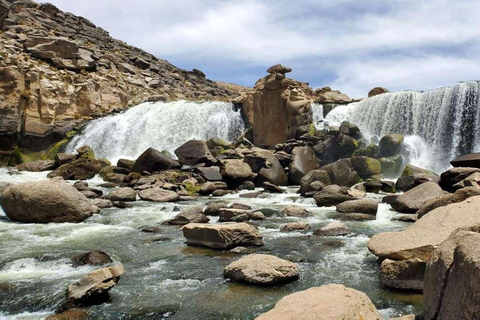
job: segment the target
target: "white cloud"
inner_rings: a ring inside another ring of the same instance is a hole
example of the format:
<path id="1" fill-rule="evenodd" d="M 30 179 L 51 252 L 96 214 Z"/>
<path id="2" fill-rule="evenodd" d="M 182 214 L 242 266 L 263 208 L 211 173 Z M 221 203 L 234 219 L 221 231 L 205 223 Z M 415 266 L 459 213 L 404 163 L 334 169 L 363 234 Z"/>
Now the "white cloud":
<path id="1" fill-rule="evenodd" d="M 303 70 L 295 76 L 308 78 L 317 85 L 339 86 L 353 96 L 364 95 L 365 90 L 373 84 L 398 88 L 413 88 L 424 89 L 434 86 L 447 85 L 478 72 L 475 55 L 464 55 L 470 48 L 479 44 L 480 34 L 480 2 L 460 0 L 432 0 L 428 1 L 402 0 L 369 1 L 365 0 L 305 0 L 301 1 L 275 0 L 264 1 L 260 0 L 227 1 L 215 0 L 140 0 L 135 3 L 125 0 L 85 0 L 81 2 L 68 0 L 49 0 L 63 9 L 84 16 L 111 32 L 113 36 L 140 47 L 161 57 L 199 67 L 205 71 L 209 77 L 221 80 L 225 78 L 232 81 L 246 78 L 239 66 L 258 69 L 258 77 L 263 76 L 265 68 L 277 62 L 289 63 Z M 309 66 L 318 66 L 320 71 L 335 75 L 333 83 L 328 83 L 323 75 Z M 227 69 L 209 74 L 209 68 L 217 62 Z M 255 78 L 244 84 L 253 85 Z"/>

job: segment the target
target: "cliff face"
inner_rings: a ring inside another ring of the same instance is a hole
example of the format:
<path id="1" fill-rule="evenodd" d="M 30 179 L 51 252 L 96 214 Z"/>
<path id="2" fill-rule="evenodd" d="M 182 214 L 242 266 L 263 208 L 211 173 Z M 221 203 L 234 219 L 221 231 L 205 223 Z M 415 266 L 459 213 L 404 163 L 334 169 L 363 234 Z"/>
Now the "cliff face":
<path id="1" fill-rule="evenodd" d="M 228 100 L 238 94 L 237 87 L 208 80 L 201 70 L 186 71 L 137 48 L 110 37 L 107 31 L 97 27 L 87 19 L 63 12 L 51 4 L 38 4 L 29 0 L 13 1 L 0 0 L 0 150 L 10 150 L 18 144 L 31 149 L 40 149 L 61 138 L 72 128 L 80 122 L 115 112 L 147 100 Z"/>

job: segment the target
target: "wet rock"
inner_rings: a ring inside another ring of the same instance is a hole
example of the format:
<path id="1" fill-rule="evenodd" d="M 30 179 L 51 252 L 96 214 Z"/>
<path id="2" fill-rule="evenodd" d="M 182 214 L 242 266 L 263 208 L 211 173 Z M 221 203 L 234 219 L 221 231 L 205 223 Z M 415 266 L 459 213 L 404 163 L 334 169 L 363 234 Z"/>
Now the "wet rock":
<path id="1" fill-rule="evenodd" d="M 228 251 L 231 253 L 240 254 L 246 254 L 251 252 L 252 250 L 251 248 L 243 247 L 236 247 Z"/>
<path id="2" fill-rule="evenodd" d="M 345 186 L 350 187 L 354 185 L 359 182 L 360 182 L 360 178 L 348 159 L 342 159 L 330 164 L 329 164 L 320 168 L 321 170 L 325 170 L 329 175 L 332 183 L 341 186 Z"/>
<path id="3" fill-rule="evenodd" d="M 280 229 L 281 232 L 289 232 L 302 231 L 311 229 L 311 226 L 305 222 L 290 222 L 292 223 L 288 223 L 282 226 Z"/>
<path id="4" fill-rule="evenodd" d="M 224 166 L 221 169 L 221 173 L 223 178 L 233 181 L 239 181 L 252 180 L 255 176 L 249 165 L 241 160 L 233 159 L 228 160 L 222 160 Z"/>
<path id="5" fill-rule="evenodd" d="M 186 209 L 174 217 L 162 223 L 165 225 L 185 225 L 189 223 L 207 223 L 211 220 L 203 214 L 203 208 L 199 206 L 194 206 L 196 207 L 191 207 Z"/>
<path id="6" fill-rule="evenodd" d="M 113 205 L 111 201 L 106 199 L 102 199 L 96 198 L 91 201 L 92 205 L 93 205 L 101 209 L 109 208 L 113 207 Z"/>
<path id="7" fill-rule="evenodd" d="M 235 193 L 235 191 L 229 190 L 215 190 L 212 194 L 212 196 L 217 197 L 221 197 L 227 195 L 227 194 L 231 194 Z"/>
<path id="8" fill-rule="evenodd" d="M 292 184 L 300 185 L 301 179 L 308 173 L 313 170 L 317 169 L 320 163 L 313 150 L 309 147 L 295 147 L 292 152 L 292 156 L 289 168 L 289 179 Z"/>
<path id="9" fill-rule="evenodd" d="M 368 181 L 370 182 L 365 182 L 363 185 L 366 191 L 366 192 L 373 193 L 379 193 L 382 189 L 383 186 L 381 182 L 377 181 Z"/>
<path id="10" fill-rule="evenodd" d="M 251 254 L 241 258 L 227 266 L 224 270 L 224 277 L 235 281 L 244 282 L 252 284 L 265 285 L 272 285 L 294 281 L 299 278 L 299 270 L 296 264 L 291 262 L 271 255 L 261 254 Z"/>
<path id="11" fill-rule="evenodd" d="M 355 156 L 364 156 L 372 158 L 378 158 L 379 156 L 379 149 L 377 145 L 372 143 L 373 144 L 368 145 L 367 147 L 358 149 L 354 151 L 352 155 Z"/>
<path id="12" fill-rule="evenodd" d="M 258 221 L 267 219 L 266 218 L 265 215 L 260 211 L 253 211 L 255 212 L 251 212 L 249 216 L 250 220 Z"/>
<path id="13" fill-rule="evenodd" d="M 14 221 L 29 223 L 72 222 L 80 222 L 99 212 L 99 209 L 90 203 L 88 199 L 72 186 L 61 180 L 56 179 L 48 181 L 32 182 L 23 183 L 7 187 L 2 194 L 2 201 L 1 205 L 7 217 Z"/>
<path id="14" fill-rule="evenodd" d="M 401 175 L 402 177 L 407 176 L 412 176 L 425 175 L 430 176 L 437 177 L 439 176 L 435 173 L 429 170 L 414 166 L 410 164 L 408 164 L 404 169 Z"/>
<path id="15" fill-rule="evenodd" d="M 56 167 L 66 164 L 76 159 L 76 155 L 72 153 L 57 153 L 55 156 L 55 163 Z"/>
<path id="16" fill-rule="evenodd" d="M 383 285 L 390 288 L 399 289 L 417 290 L 419 291 L 423 290 L 423 282 L 426 266 L 426 262 L 416 258 L 398 261 L 386 259 L 381 263 L 380 270 L 381 275 L 380 278 Z"/>
<path id="17" fill-rule="evenodd" d="M 329 174 L 324 170 L 313 170 L 308 173 L 301 179 L 300 186 L 301 186 L 299 191 L 302 196 L 309 192 L 314 191 L 320 191 L 324 187 L 331 184 L 331 180 Z M 318 183 L 315 186 L 314 183 Z"/>
<path id="18" fill-rule="evenodd" d="M 343 121 L 340 126 L 339 129 L 340 133 L 347 135 L 355 139 L 359 139 L 362 138 L 362 135 L 358 126 L 347 121 Z"/>
<path id="19" fill-rule="evenodd" d="M 259 192 L 255 192 L 240 194 L 239 197 L 242 198 L 256 198 L 264 192 L 262 191 L 257 191 Z"/>
<path id="20" fill-rule="evenodd" d="M 204 214 L 212 216 L 219 216 L 220 210 L 220 209 L 227 208 L 228 206 L 228 202 L 224 201 L 213 201 L 215 202 L 211 202 L 207 203 L 207 206 L 204 211 Z"/>
<path id="21" fill-rule="evenodd" d="M 159 188 L 151 188 L 149 189 L 141 190 L 138 194 L 142 200 L 150 201 L 155 202 L 171 202 L 178 201 L 180 197 L 179 196 L 176 192 L 163 189 Z"/>
<path id="22" fill-rule="evenodd" d="M 380 142 L 379 143 L 379 152 L 381 157 L 387 157 L 394 156 L 400 153 L 402 145 L 403 145 L 404 137 L 402 134 L 388 134 L 381 138 Z"/>
<path id="23" fill-rule="evenodd" d="M 250 220 L 250 211 L 242 209 L 226 208 L 224 208 L 219 210 L 219 222 L 227 222 L 231 221 L 238 222 L 242 222 Z"/>
<path id="24" fill-rule="evenodd" d="M 359 156 L 355 157 L 349 158 L 354 169 L 359 175 L 361 178 L 366 179 L 374 175 L 378 175 L 382 173 L 381 166 L 381 162 L 376 159 L 370 158 L 368 157 Z"/>
<path id="25" fill-rule="evenodd" d="M 208 181 L 220 181 L 222 180 L 222 176 L 220 173 L 220 168 L 215 166 L 211 166 L 213 167 L 199 167 L 195 169 Z"/>
<path id="26" fill-rule="evenodd" d="M 390 204 L 394 202 L 398 197 L 400 195 L 394 194 L 392 195 L 388 195 L 382 198 L 382 203 L 385 203 Z"/>
<path id="27" fill-rule="evenodd" d="M 134 206 L 130 203 L 122 201 L 112 201 L 112 205 L 117 208 L 124 209 L 133 207 Z"/>
<path id="28" fill-rule="evenodd" d="M 368 246 L 369 250 L 376 255 L 382 258 L 388 258 L 394 260 L 402 260 L 414 258 L 419 258 L 423 261 L 428 261 L 433 250 L 449 237 L 452 232 L 459 228 L 466 228 L 480 224 L 480 215 L 478 215 L 478 208 L 480 205 L 480 196 L 475 196 L 464 201 L 437 208 L 427 214 L 404 230 L 399 232 L 387 232 L 374 235 L 370 240 Z"/>
<path id="29" fill-rule="evenodd" d="M 273 153 L 267 150 L 257 148 L 252 152 L 246 154 L 244 160 L 251 168 L 253 172 L 258 174 L 257 175 L 254 182 L 258 185 L 260 185 L 265 182 L 266 182 L 281 186 L 286 185 L 288 181 L 288 178 L 283 167 Z"/>
<path id="30" fill-rule="evenodd" d="M 472 153 L 464 155 L 463 155 L 454 159 L 449 163 L 454 167 L 463 167 L 480 168 L 480 153 Z"/>
<path id="31" fill-rule="evenodd" d="M 218 162 L 212 155 L 205 141 L 201 140 L 189 140 L 175 150 L 174 152 L 177 157 L 182 165 L 193 165 L 200 162 L 205 163 L 210 165 Z"/>
<path id="32" fill-rule="evenodd" d="M 313 234 L 319 236 L 340 236 L 347 235 L 351 233 L 351 229 L 348 227 L 343 223 L 337 221 L 328 224 L 325 226 L 319 229 L 315 230 Z"/>
<path id="33" fill-rule="evenodd" d="M 396 199 L 391 205 L 393 209 L 399 212 L 406 213 L 414 213 L 418 211 L 427 201 L 435 198 L 443 196 L 445 194 L 438 184 L 431 182 L 426 182 L 408 191 L 396 198 Z"/>
<path id="34" fill-rule="evenodd" d="M 341 203 L 336 206 L 336 211 L 343 213 L 362 213 L 367 214 L 376 215 L 378 208 L 378 204 L 376 201 L 369 199 L 361 199 L 359 200 L 352 200 Z"/>
<path id="35" fill-rule="evenodd" d="M 16 166 L 17 170 L 20 171 L 40 172 L 43 171 L 52 170 L 56 167 L 55 162 L 56 161 L 50 160 L 38 160 L 36 161 L 32 161 L 23 163 Z"/>
<path id="36" fill-rule="evenodd" d="M 85 145 L 76 149 L 76 150 L 78 154 L 78 158 L 81 159 L 93 160 L 95 159 L 95 155 L 93 150 L 92 150 L 90 146 L 86 145 Z"/>
<path id="37" fill-rule="evenodd" d="M 293 205 L 287 205 L 282 209 L 281 213 L 283 216 L 294 217 L 308 217 L 310 214 L 307 209 L 304 208 L 304 207 Z"/>
<path id="38" fill-rule="evenodd" d="M 113 201 L 136 201 L 137 192 L 132 188 L 128 187 L 124 187 L 120 188 L 117 188 L 112 190 L 106 197 L 108 200 Z"/>
<path id="39" fill-rule="evenodd" d="M 257 317 L 256 320 L 275 320 L 308 319 L 336 320 L 341 319 L 349 319 L 380 320 L 382 317 L 366 294 L 356 290 L 337 284 L 330 284 L 319 287 L 315 287 L 288 295 L 284 297 L 277 303 L 273 309 Z"/>
<path id="40" fill-rule="evenodd" d="M 109 255 L 103 251 L 94 250 L 83 254 L 77 255 L 72 258 L 73 263 L 77 266 L 88 265 L 101 265 L 109 263 L 112 263 L 113 261 Z"/>
<path id="41" fill-rule="evenodd" d="M 318 207 L 324 207 L 335 206 L 346 201 L 353 200 L 355 200 L 355 198 L 345 193 L 337 192 L 332 192 L 328 190 L 324 190 L 327 188 L 321 191 L 314 194 L 314 198 Z"/>
<path id="42" fill-rule="evenodd" d="M 85 180 L 93 178 L 102 168 L 101 162 L 97 160 L 79 159 L 63 165 L 48 174 L 48 178 L 61 177 L 65 180 Z"/>
<path id="43" fill-rule="evenodd" d="M 398 153 L 398 155 L 388 157 L 384 157 L 377 159 L 380 161 L 382 169 L 382 174 L 390 178 L 396 178 L 401 172 L 404 160 L 402 155 Z"/>
<path id="44" fill-rule="evenodd" d="M 63 312 L 52 315 L 46 318 L 46 320 L 84 320 L 88 319 L 89 315 L 88 311 L 83 309 L 72 309 Z"/>
<path id="45" fill-rule="evenodd" d="M 263 242 L 262 237 L 257 228 L 251 225 L 244 223 L 225 224 L 187 224 L 182 228 L 183 234 L 188 244 L 191 245 L 203 246 L 218 249 L 228 249 L 239 246 L 262 246 Z"/>
<path id="46" fill-rule="evenodd" d="M 265 190 L 266 191 L 273 193 L 283 193 L 284 191 L 283 189 L 278 186 L 273 184 L 269 182 L 264 182 L 262 185 L 262 186 Z"/>
<path id="47" fill-rule="evenodd" d="M 238 190 L 254 190 L 255 188 L 255 184 L 251 181 L 243 181 L 235 188 Z"/>
<path id="48" fill-rule="evenodd" d="M 133 167 L 134 172 L 142 173 L 146 171 L 149 172 L 161 171 L 167 169 L 173 168 L 177 168 L 181 166 L 179 162 L 174 160 L 168 156 L 164 154 L 153 148 L 149 148 L 141 154 L 137 159 Z"/>
<path id="49" fill-rule="evenodd" d="M 391 181 L 380 181 L 382 185 L 381 191 L 388 193 L 395 193 L 396 191 L 395 186 L 395 182 Z"/>
<path id="50" fill-rule="evenodd" d="M 197 192 L 201 195 L 209 195 L 213 193 L 217 188 L 215 184 L 216 183 L 210 182 L 206 182 L 201 186 L 199 192 Z"/>
<path id="51" fill-rule="evenodd" d="M 96 305 L 109 301 L 109 292 L 118 282 L 121 276 L 124 272 L 124 267 L 120 264 L 110 267 L 96 270 L 88 274 L 87 276 L 68 286 L 67 290 L 65 306 L 68 308 L 81 307 Z"/>
<path id="52" fill-rule="evenodd" d="M 330 218 L 331 218 L 343 221 L 368 221 L 375 220 L 376 216 L 375 215 L 359 213 L 341 213 L 343 214 L 338 213 L 338 214 L 331 215 Z"/>
<path id="53" fill-rule="evenodd" d="M 381 87 L 374 87 L 376 88 L 371 89 L 368 94 L 368 97 L 372 97 L 378 95 L 386 93 L 390 92 L 389 91 L 388 89 Z"/>
<path id="54" fill-rule="evenodd" d="M 117 167 L 122 168 L 128 169 L 132 171 L 133 171 L 134 165 L 135 165 L 135 161 L 127 159 L 119 159 L 117 162 Z"/>
<path id="55" fill-rule="evenodd" d="M 236 209 L 246 210 L 250 210 L 253 208 L 250 206 L 245 204 L 239 203 L 233 203 L 229 205 L 229 208 Z"/>
<path id="56" fill-rule="evenodd" d="M 423 306 L 425 319 L 438 319 L 442 320 L 451 319 L 475 319 L 479 317 L 480 311 L 480 307 L 478 303 L 478 298 L 480 291 L 479 284 L 480 266 L 480 250 L 478 244 L 480 240 L 480 228 L 478 225 L 471 228 L 456 231 L 433 252 L 432 256 L 427 265 L 424 282 L 424 293 Z"/>
<path id="57" fill-rule="evenodd" d="M 418 219 L 422 217 L 429 212 L 439 207 L 448 205 L 452 203 L 456 203 L 461 202 L 471 197 L 480 195 L 480 190 L 475 187 L 468 187 L 457 190 L 454 194 L 446 194 L 440 197 L 434 198 L 429 200 L 425 202 L 421 208 L 417 212 Z"/>

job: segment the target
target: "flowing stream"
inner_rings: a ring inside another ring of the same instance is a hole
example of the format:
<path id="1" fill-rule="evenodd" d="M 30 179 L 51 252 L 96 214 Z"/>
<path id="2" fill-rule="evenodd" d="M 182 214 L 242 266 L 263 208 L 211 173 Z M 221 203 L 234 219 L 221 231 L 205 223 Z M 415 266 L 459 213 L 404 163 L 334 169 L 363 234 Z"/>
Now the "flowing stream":
<path id="1" fill-rule="evenodd" d="M 98 158 L 107 158 L 114 163 L 121 158 L 135 159 L 144 151 L 150 147 L 160 150 L 167 150 L 173 154 L 174 150 L 185 142 L 192 139 L 200 139 L 204 140 L 215 137 L 231 142 L 241 135 L 244 129 L 244 124 L 240 112 L 234 110 L 233 104 L 224 102 L 205 102 L 201 103 L 182 101 L 166 103 L 162 102 L 150 103 L 145 103 L 134 107 L 121 114 L 113 115 L 93 121 L 86 126 L 80 135 L 76 136 L 67 147 L 67 151 L 72 152 L 78 147 L 87 144 L 92 148 Z"/>
<path id="2" fill-rule="evenodd" d="M 345 222 L 355 233 L 341 237 L 318 237 L 309 232 L 282 233 L 278 230 L 284 223 L 303 220 L 300 218 L 283 218 L 272 216 L 258 224 L 266 246 L 258 248 L 255 252 L 272 254 L 298 263 L 301 274 L 300 280 L 288 284 L 271 287 L 260 287 L 228 282 L 223 279 L 223 268 L 240 256 L 230 252 L 187 246 L 179 228 L 172 226 L 161 226 L 161 233 L 156 234 L 141 232 L 142 227 L 157 225 L 192 205 L 204 205 L 213 198 L 200 197 L 193 201 L 163 204 L 138 201 L 129 209 L 107 209 L 81 223 L 24 224 L 9 221 L 0 209 L 0 319 L 42 319 L 51 314 L 62 302 L 68 285 L 96 268 L 91 266 L 73 267 L 70 257 L 91 250 L 103 250 L 125 266 L 126 273 L 111 291 L 112 302 L 88 308 L 93 319 L 251 319 L 272 308 L 279 299 L 288 294 L 315 286 L 331 283 L 339 283 L 365 292 L 386 318 L 412 313 L 421 309 L 421 295 L 398 292 L 383 288 L 378 279 L 379 269 L 375 258 L 367 249 L 368 238 L 379 232 L 400 230 L 406 227 L 407 223 L 390 220 L 395 214 L 385 205 L 380 205 L 377 220 L 366 222 Z M 304 205 L 313 215 L 305 220 L 314 229 L 333 221 L 330 216 L 336 208 L 318 208 L 312 198 L 304 198 L 296 193 L 297 188 L 289 188 L 285 194 L 267 194 L 255 199 L 240 198 L 238 194 L 225 196 L 224 200 L 247 204 L 256 209 L 266 208 L 273 212 L 280 211 L 286 204 Z M 6 168 L 0 168 L 0 181 L 14 183 L 46 179 L 46 173 L 25 173 L 10 175 Z M 97 177 L 87 182 L 95 187 L 103 181 Z M 367 195 L 379 200 L 383 195 Z"/>
<path id="3" fill-rule="evenodd" d="M 331 125 L 337 125 L 345 120 L 357 124 L 364 133 L 371 136 L 375 135 L 379 137 L 389 133 L 402 133 L 406 135 L 405 145 L 408 150 L 408 157 L 411 163 L 437 172 L 441 172 L 449 167 L 449 161 L 460 155 L 480 150 L 480 81 L 468 81 L 451 86 L 423 92 L 409 91 L 382 94 L 359 102 L 337 107 L 328 114 L 325 121 Z"/>

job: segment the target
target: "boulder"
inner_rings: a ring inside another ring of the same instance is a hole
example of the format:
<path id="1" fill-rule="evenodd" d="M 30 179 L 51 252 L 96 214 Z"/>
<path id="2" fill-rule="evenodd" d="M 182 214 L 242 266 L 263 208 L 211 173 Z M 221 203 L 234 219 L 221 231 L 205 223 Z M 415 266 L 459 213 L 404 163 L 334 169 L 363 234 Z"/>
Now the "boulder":
<path id="1" fill-rule="evenodd" d="M 76 159 L 76 155 L 72 153 L 57 153 L 55 156 L 55 163 L 56 167 L 66 164 Z"/>
<path id="2" fill-rule="evenodd" d="M 423 282 L 426 266 L 426 262 L 416 258 L 410 259 L 397 261 L 386 259 L 381 263 L 380 270 L 380 278 L 383 285 L 390 288 L 414 290 L 423 291 Z"/>
<path id="3" fill-rule="evenodd" d="M 320 168 L 321 170 L 325 170 L 329 175 L 332 183 L 341 186 L 345 186 L 350 187 L 354 185 L 359 182 L 360 182 L 360 178 L 357 173 L 354 169 L 350 161 L 346 159 L 342 159 L 327 165 Z"/>
<path id="4" fill-rule="evenodd" d="M 316 202 L 317 206 L 322 207 L 335 206 L 343 202 L 351 200 L 355 200 L 355 198 L 348 194 L 346 190 L 337 189 L 333 188 L 326 188 L 321 191 L 314 194 L 313 197 Z M 335 186 L 339 188 L 336 184 L 329 187 Z"/>
<path id="5" fill-rule="evenodd" d="M 292 217 L 307 217 L 310 215 L 308 211 L 308 210 L 303 207 L 294 205 L 287 205 L 282 209 L 281 214 L 285 216 Z"/>
<path id="6" fill-rule="evenodd" d="M 355 139 L 359 139 L 362 138 L 362 135 L 358 126 L 347 121 L 343 121 L 340 126 L 339 129 L 340 133 L 347 135 Z"/>
<path id="7" fill-rule="evenodd" d="M 256 320 L 294 320 L 298 319 L 307 320 L 315 320 L 319 319 L 326 320 L 333 320 L 346 319 L 353 320 L 380 320 L 382 317 L 366 294 L 356 290 L 337 284 L 330 284 L 319 287 L 315 287 L 288 295 L 279 300 L 273 309 L 257 317 Z"/>
<path id="8" fill-rule="evenodd" d="M 201 195 L 209 195 L 213 193 L 213 192 L 217 190 L 215 183 L 211 182 L 205 182 L 200 188 L 198 192 Z"/>
<path id="9" fill-rule="evenodd" d="M 182 165 L 192 165 L 196 164 L 200 162 L 206 163 L 210 165 L 216 163 L 217 161 L 212 155 L 205 141 L 201 140 L 189 140 L 175 150 L 174 152 L 177 157 Z"/>
<path id="10" fill-rule="evenodd" d="M 220 168 L 215 166 L 211 166 L 213 167 L 199 167 L 195 169 L 203 176 L 205 180 L 210 181 L 220 181 L 222 180 L 222 176 L 220 173 Z"/>
<path id="11" fill-rule="evenodd" d="M 223 160 L 222 162 L 224 166 L 221 169 L 221 173 L 223 178 L 233 181 L 239 181 L 252 180 L 255 176 L 255 175 L 248 164 L 241 160 L 235 159 L 230 159 L 228 160 Z"/>
<path id="12" fill-rule="evenodd" d="M 83 254 L 77 255 L 72 258 L 72 260 L 75 266 L 90 265 L 101 265 L 109 263 L 112 263 L 113 261 L 110 256 L 103 251 L 93 250 L 95 251 L 90 251 Z"/>
<path id="13" fill-rule="evenodd" d="M 78 156 L 76 156 L 80 159 L 84 159 L 93 160 L 95 159 L 95 155 L 93 150 L 92 150 L 90 146 L 86 145 L 85 145 L 76 149 Z"/>
<path id="14" fill-rule="evenodd" d="M 381 138 L 381 139 L 379 143 L 379 153 L 380 157 L 387 157 L 394 156 L 400 153 L 403 144 L 404 138 L 405 137 L 401 134 L 388 134 Z"/>
<path id="15" fill-rule="evenodd" d="M 191 207 L 186 209 L 172 218 L 162 223 L 165 225 L 185 225 L 189 223 L 207 223 L 211 220 L 203 214 L 203 208 L 199 206 L 194 206 L 196 207 Z"/>
<path id="16" fill-rule="evenodd" d="M 480 168 L 458 167 L 456 168 L 452 168 L 442 173 L 441 175 L 439 184 L 441 185 L 444 190 L 450 191 L 452 190 L 452 186 L 460 182 L 475 173 L 480 172 Z"/>
<path id="17" fill-rule="evenodd" d="M 464 155 L 463 155 L 454 159 L 449 163 L 454 167 L 465 167 L 480 168 L 480 153 L 472 153 Z"/>
<path id="18" fill-rule="evenodd" d="M 459 203 L 455 203 L 435 209 L 427 214 L 404 230 L 399 232 L 389 232 L 377 234 L 372 237 L 369 242 L 368 247 L 370 251 L 381 258 L 386 258 L 394 260 L 403 260 L 407 259 L 418 258 L 424 261 L 428 261 L 433 250 L 449 237 L 452 232 L 459 228 L 465 228 L 480 224 L 480 216 L 477 209 L 480 205 L 480 196 L 476 196 Z"/>
<path id="19" fill-rule="evenodd" d="M 101 209 L 108 208 L 109 208 L 113 207 L 113 203 L 109 200 L 96 198 L 91 201 L 92 205 L 96 206 Z"/>
<path id="20" fill-rule="evenodd" d="M 375 87 L 369 91 L 368 96 L 369 97 L 371 97 L 382 94 L 390 92 L 389 91 L 389 90 L 385 88 L 381 87 Z"/>
<path id="21" fill-rule="evenodd" d="M 391 205 L 393 209 L 399 212 L 406 213 L 415 213 L 429 200 L 443 196 L 445 194 L 438 184 L 431 182 L 426 182 L 415 187 L 409 190 L 403 194 L 396 198 L 396 199 Z"/>
<path id="22" fill-rule="evenodd" d="M 61 180 L 55 179 L 48 181 L 28 182 L 7 187 L 3 192 L 1 205 L 7 217 L 14 221 L 29 223 L 72 222 L 81 222 L 94 214 L 99 213 L 99 209 L 90 203 L 88 199 L 72 186 Z"/>
<path id="23" fill-rule="evenodd" d="M 271 183 L 267 181 L 263 183 L 262 186 L 263 187 L 265 191 L 272 193 L 283 193 L 284 191 L 283 189 L 278 186 Z"/>
<path id="24" fill-rule="evenodd" d="M 211 202 L 207 203 L 207 206 L 204 211 L 204 214 L 212 216 L 219 216 L 220 212 L 220 209 L 226 208 L 228 207 L 228 203 L 225 201 L 213 201 L 215 202 Z"/>
<path id="25" fill-rule="evenodd" d="M 258 174 L 256 175 L 255 182 L 258 186 L 265 182 L 268 182 L 278 186 L 282 186 L 287 184 L 288 178 L 283 167 L 280 163 L 276 156 L 271 152 L 267 150 L 259 149 L 247 154 L 246 153 L 244 160 L 251 168 L 253 172 Z"/>
<path id="26" fill-rule="evenodd" d="M 299 270 L 296 264 L 291 262 L 271 255 L 263 254 L 250 254 L 228 265 L 224 270 L 224 277 L 236 281 L 260 285 L 272 285 L 294 281 L 299 278 Z"/>
<path id="27" fill-rule="evenodd" d="M 313 170 L 318 168 L 319 164 L 320 163 L 313 150 L 309 147 L 295 147 L 292 152 L 292 158 L 289 167 L 289 179 L 292 184 L 300 185 L 301 179 L 308 173 Z"/>
<path id="28" fill-rule="evenodd" d="M 372 158 L 378 158 L 379 156 L 379 147 L 375 144 L 371 143 L 371 144 L 364 148 L 362 148 L 358 149 L 353 152 L 352 156 L 364 156 Z"/>
<path id="29" fill-rule="evenodd" d="M 289 232 L 302 231 L 306 230 L 311 229 L 311 226 L 305 222 L 290 222 L 292 223 L 288 223 L 282 226 L 280 229 L 281 232 Z"/>
<path id="30" fill-rule="evenodd" d="M 323 187 L 331 184 L 331 180 L 329 175 L 327 171 L 323 170 L 312 170 L 303 177 L 302 178 L 300 184 L 300 189 L 299 191 L 302 196 L 309 192 L 314 191 L 320 191 Z M 316 182 L 315 186 L 312 184 Z"/>
<path id="31" fill-rule="evenodd" d="M 242 222 L 250 220 L 250 211 L 244 209 L 226 208 L 222 208 L 219 212 L 219 222 L 228 222 L 232 221 L 237 222 Z"/>
<path id="32" fill-rule="evenodd" d="M 87 320 L 89 316 L 89 313 L 84 309 L 72 309 L 53 315 L 49 316 L 44 320 Z"/>
<path id="33" fill-rule="evenodd" d="M 338 221 L 335 221 L 324 226 L 319 229 L 315 230 L 313 234 L 315 235 L 322 236 L 342 236 L 347 235 L 351 233 L 351 229 L 343 223 Z"/>
<path id="34" fill-rule="evenodd" d="M 47 177 L 52 178 L 57 177 L 61 177 L 65 180 L 85 180 L 93 178 L 102 168 L 101 162 L 97 160 L 79 159 L 62 165 L 53 171 L 48 174 Z"/>
<path id="35" fill-rule="evenodd" d="M 376 215 L 378 207 L 378 203 L 376 201 L 369 199 L 361 199 L 359 200 L 352 200 L 341 203 L 336 206 L 336 211 L 343 213 L 362 213 L 367 214 Z"/>
<path id="36" fill-rule="evenodd" d="M 384 157 L 377 159 L 380 161 L 382 174 L 390 178 L 397 178 L 398 176 L 401 172 L 404 160 L 402 155 L 398 153 L 398 155 L 388 157 Z"/>
<path id="37" fill-rule="evenodd" d="M 382 173 L 381 164 L 377 159 L 361 156 L 349 158 L 354 169 L 359 175 L 361 178 L 365 179 L 369 178 L 374 175 L 378 175 Z"/>
<path id="38" fill-rule="evenodd" d="M 450 204 L 455 203 L 461 202 L 471 197 L 480 195 L 480 190 L 475 187 L 468 187 L 457 190 L 454 194 L 449 193 L 439 197 L 431 199 L 424 203 L 422 207 L 416 212 L 419 219 L 429 212 L 439 207 L 445 206 Z"/>
<path id="39" fill-rule="evenodd" d="M 262 246 L 263 242 L 262 237 L 257 228 L 251 225 L 244 223 L 200 224 L 192 223 L 186 225 L 182 228 L 183 234 L 186 239 L 187 244 L 191 245 L 202 246 L 218 249 L 230 249 L 239 246 Z"/>
<path id="40" fill-rule="evenodd" d="M 68 286 L 67 290 L 65 308 L 86 307 L 103 303 L 109 301 L 109 292 L 118 282 L 121 276 L 124 272 L 124 267 L 120 264 L 111 267 L 99 269 L 92 272 L 83 278 Z"/>
<path id="41" fill-rule="evenodd" d="M 152 173 L 156 171 L 160 171 L 172 168 L 177 168 L 181 166 L 179 162 L 174 160 L 168 156 L 153 148 L 149 148 L 141 154 L 136 160 L 132 170 L 135 172 L 142 173 L 146 171 Z"/>
<path id="42" fill-rule="evenodd" d="M 41 171 L 53 170 L 56 166 L 55 161 L 51 160 L 37 160 L 35 161 L 27 162 L 17 165 L 16 168 L 19 171 L 42 172 Z"/>
<path id="43" fill-rule="evenodd" d="M 455 184 L 451 187 L 451 191 L 455 191 L 466 187 L 474 187 L 478 189 L 480 188 L 480 172 L 474 172 L 466 178 Z"/>
<path id="44" fill-rule="evenodd" d="M 410 164 L 408 164 L 404 169 L 401 175 L 402 177 L 407 176 L 427 175 L 428 176 L 438 177 L 439 176 L 435 173 L 429 170 L 414 166 Z"/>
<path id="45" fill-rule="evenodd" d="M 292 71 L 292 68 L 285 66 L 284 66 L 280 64 L 275 64 L 277 65 L 272 66 L 267 69 L 267 73 L 274 74 L 272 73 L 277 73 L 284 74 L 288 73 Z"/>
<path id="46" fill-rule="evenodd" d="M 136 201 L 137 192 L 133 189 L 129 187 L 125 187 L 121 188 L 117 188 L 112 190 L 106 197 L 108 200 L 113 201 Z"/>
<path id="47" fill-rule="evenodd" d="M 453 319 L 478 319 L 480 316 L 480 306 L 478 303 L 478 299 L 480 292 L 479 282 L 480 274 L 480 249 L 478 245 L 480 238 L 480 226 L 476 226 L 463 230 L 458 230 L 454 233 L 435 250 L 427 264 L 424 281 L 424 293 L 423 306 L 425 319 L 438 319 L 442 320 Z"/>
<path id="48" fill-rule="evenodd" d="M 135 161 L 127 159 L 119 159 L 117 162 L 117 167 L 122 168 L 128 169 L 132 171 L 133 171 L 134 165 L 135 165 Z"/>
<path id="49" fill-rule="evenodd" d="M 143 190 L 139 191 L 139 197 L 143 200 L 155 202 L 171 202 L 178 201 L 180 198 L 178 194 L 176 192 L 159 188 L 150 188 Z"/>

